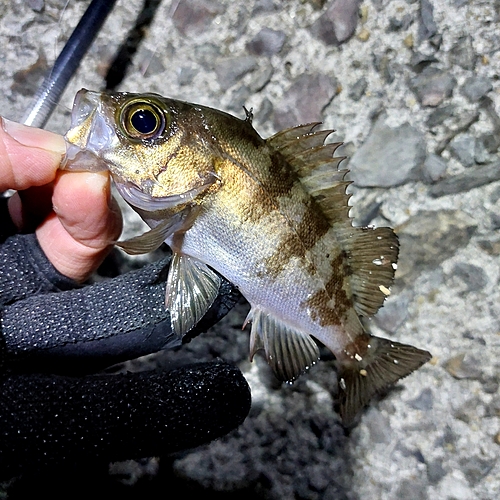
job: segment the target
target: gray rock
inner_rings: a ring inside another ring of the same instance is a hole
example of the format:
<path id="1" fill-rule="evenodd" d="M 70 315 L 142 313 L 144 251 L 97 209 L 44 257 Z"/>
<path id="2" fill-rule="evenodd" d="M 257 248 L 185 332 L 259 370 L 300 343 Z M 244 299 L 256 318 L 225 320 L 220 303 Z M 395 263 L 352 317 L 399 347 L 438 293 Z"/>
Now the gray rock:
<path id="1" fill-rule="evenodd" d="M 400 185 L 419 178 L 420 171 L 425 158 L 426 144 L 422 133 L 407 123 L 395 128 L 388 127 L 385 122 L 387 116 L 381 115 L 374 125 L 366 141 L 355 153 L 349 163 L 351 179 L 360 187 L 387 187 Z"/>
<path id="2" fill-rule="evenodd" d="M 207 44 L 199 45 L 195 47 L 195 58 L 197 62 L 201 64 L 206 68 L 214 68 L 216 60 L 220 55 L 220 51 L 219 47 L 213 44 L 209 43 Z"/>
<path id="3" fill-rule="evenodd" d="M 470 167 L 475 164 L 475 143 L 476 141 L 474 137 L 468 134 L 459 134 L 452 139 L 448 147 L 451 153 L 462 165 L 466 167 Z"/>
<path id="4" fill-rule="evenodd" d="M 278 130 L 297 125 L 322 120 L 322 111 L 328 105 L 335 95 L 337 90 L 337 82 L 335 78 L 321 74 L 303 74 L 296 79 L 289 89 L 285 93 L 283 99 L 275 106 L 274 121 L 275 128 Z"/>
<path id="5" fill-rule="evenodd" d="M 440 263 L 455 254 L 457 250 L 467 245 L 477 226 L 477 222 L 462 211 L 441 210 L 439 211 L 421 211 L 414 215 L 404 224 L 396 229 L 400 242 L 400 255 L 396 275 L 398 279 L 410 280 L 419 275 L 423 271 L 431 268 L 436 269 Z"/>
<path id="6" fill-rule="evenodd" d="M 427 477 L 430 483 L 434 485 L 438 483 L 447 474 L 445 469 L 443 467 L 442 463 L 440 459 L 437 459 L 427 464 Z"/>
<path id="7" fill-rule="evenodd" d="M 434 55 L 430 54 L 425 54 L 418 52 L 413 52 L 410 62 L 411 68 L 419 74 L 424 68 L 428 66 L 432 63 L 438 62 L 438 59 Z"/>
<path id="8" fill-rule="evenodd" d="M 391 333 L 396 332 L 408 316 L 408 309 L 409 297 L 402 294 L 390 298 L 379 311 L 374 318 L 375 323 L 386 332 Z"/>
<path id="9" fill-rule="evenodd" d="M 374 55 L 374 63 L 375 67 L 387 83 L 391 83 L 394 81 L 396 73 L 392 63 L 392 60 L 395 54 L 391 51 L 380 55 Z"/>
<path id="10" fill-rule="evenodd" d="M 256 93 L 261 91 L 269 82 L 274 72 L 274 68 L 270 65 L 266 64 L 263 68 L 257 71 L 252 77 L 252 79 L 249 85 L 249 88 L 252 93 Z"/>
<path id="11" fill-rule="evenodd" d="M 478 166 L 469 169 L 460 174 L 444 179 L 431 186 L 429 190 L 429 194 L 434 197 L 438 197 L 468 191 L 474 188 L 478 187 L 500 180 L 500 162 L 494 162 L 486 165 Z"/>
<path id="12" fill-rule="evenodd" d="M 391 430 L 389 418 L 384 414 L 378 410 L 370 408 L 365 417 L 364 423 L 367 427 L 370 434 L 371 440 L 376 443 L 390 443 L 392 434 Z"/>
<path id="13" fill-rule="evenodd" d="M 428 500 L 427 490 L 427 486 L 428 486 L 423 477 L 416 477 L 418 478 L 407 479 L 403 480 L 397 489 L 394 498 L 401 499 L 424 500 Z"/>
<path id="14" fill-rule="evenodd" d="M 255 55 L 263 55 L 270 56 L 279 53 L 283 47 L 286 39 L 286 35 L 283 31 L 279 31 L 264 27 L 246 46 L 248 51 Z"/>
<path id="15" fill-rule="evenodd" d="M 419 100 L 423 106 L 428 106 L 435 107 L 442 103 L 447 98 L 451 96 L 457 80 L 447 71 L 440 70 L 432 66 L 427 66 L 422 73 L 411 80 L 411 85 Z"/>
<path id="16" fill-rule="evenodd" d="M 41 12 L 44 10 L 45 6 L 45 1 L 43 0 L 27 0 L 27 4 L 33 11 L 37 12 Z"/>
<path id="17" fill-rule="evenodd" d="M 423 181 L 429 183 L 433 183 L 444 177 L 447 169 L 447 163 L 445 159 L 438 155 L 432 153 L 427 156 L 423 165 L 422 178 Z"/>
<path id="18" fill-rule="evenodd" d="M 449 55 L 450 63 L 458 65 L 466 70 L 473 70 L 475 66 L 477 57 L 473 50 L 471 36 L 465 36 L 458 39 L 457 43 L 450 49 Z"/>
<path id="19" fill-rule="evenodd" d="M 413 22 L 413 18 L 411 14 L 406 14 L 400 19 L 392 17 L 389 20 L 389 24 L 386 32 L 391 32 L 404 31 L 408 29 Z"/>
<path id="20" fill-rule="evenodd" d="M 311 27 L 311 33 L 328 45 L 339 45 L 347 41 L 354 33 L 358 22 L 359 0 L 334 0 L 328 7 L 326 11 L 321 15 Z"/>
<path id="21" fill-rule="evenodd" d="M 487 94 L 493 88 L 490 80 L 486 77 L 470 76 L 465 82 L 461 88 L 461 93 L 471 102 L 477 102 Z"/>
<path id="22" fill-rule="evenodd" d="M 435 109 L 429 116 L 426 123 L 429 128 L 433 128 L 437 126 L 442 124 L 445 120 L 451 117 L 455 114 L 456 110 L 456 106 L 452 104 L 446 104 L 448 105 L 441 106 Z"/>
<path id="23" fill-rule="evenodd" d="M 482 378 L 481 362 L 478 358 L 468 353 L 461 353 L 455 356 L 454 356 L 447 361 L 444 366 L 447 372 L 453 377 L 459 380 L 466 379 L 478 380 Z"/>
<path id="24" fill-rule="evenodd" d="M 271 116 L 274 110 L 272 102 L 266 97 L 267 98 L 264 98 L 259 109 L 256 110 L 255 114 L 255 118 L 258 123 L 265 123 Z"/>
<path id="25" fill-rule="evenodd" d="M 409 401 L 408 404 L 411 408 L 418 410 L 425 411 L 430 411 L 433 407 L 433 399 L 434 399 L 432 390 L 430 388 L 426 388 L 422 390 L 419 396 L 414 399 Z"/>
<path id="26" fill-rule="evenodd" d="M 488 459 L 480 458 L 476 456 L 470 456 L 472 457 L 467 457 L 460 460 L 460 465 L 463 472 L 467 480 L 471 486 L 475 486 L 477 484 L 488 475 L 495 465 L 496 461 L 495 459 Z"/>
<path id="27" fill-rule="evenodd" d="M 220 85 L 223 90 L 224 91 L 236 84 L 240 79 L 248 73 L 255 70 L 257 67 L 257 60 L 252 56 L 237 56 L 217 60 L 215 67 L 215 71 Z"/>
<path id="28" fill-rule="evenodd" d="M 231 93 L 231 97 L 230 102 L 227 109 L 240 113 L 246 105 L 248 100 L 252 94 L 251 90 L 246 86 L 244 85 L 237 88 Z"/>
<path id="29" fill-rule="evenodd" d="M 437 26 L 434 20 L 433 15 L 433 6 L 429 0 L 420 0 L 420 17 L 419 22 L 418 36 L 420 41 L 426 40 L 436 35 L 437 31 Z"/>
<path id="30" fill-rule="evenodd" d="M 193 80 L 197 72 L 196 68 L 192 67 L 181 67 L 178 74 L 178 83 L 182 86 L 190 84 Z"/>
<path id="31" fill-rule="evenodd" d="M 362 77 L 356 81 L 351 88 L 349 92 L 349 96 L 352 100 L 357 101 L 359 101 L 365 93 L 368 84 L 366 78 Z"/>
<path id="32" fill-rule="evenodd" d="M 484 271 L 480 267 L 464 262 L 459 262 L 454 265 L 449 278 L 455 280 L 460 280 L 466 286 L 466 292 L 475 292 L 484 289 L 488 283 L 487 277 Z"/>
<path id="33" fill-rule="evenodd" d="M 486 144 L 488 140 L 486 136 L 482 136 L 475 140 L 474 158 L 475 162 L 479 164 L 484 164 L 490 161 L 490 155 Z"/>
<path id="34" fill-rule="evenodd" d="M 494 377 L 487 377 L 482 380 L 481 380 L 483 391 L 488 394 L 495 394 L 498 390 L 500 386 L 500 381 L 498 377 L 496 376 L 492 376 Z"/>
<path id="35" fill-rule="evenodd" d="M 183 35 L 190 34 L 194 34 L 204 30 L 210 25 L 214 17 L 224 11 L 224 6 L 215 0 L 186 0 L 178 3 L 172 16 L 174 25 Z"/>
<path id="36" fill-rule="evenodd" d="M 11 90 L 25 96 L 30 96 L 34 95 L 46 74 L 49 68 L 45 55 L 42 52 L 35 63 L 24 69 L 15 72 L 13 76 L 13 82 L 11 86 Z"/>

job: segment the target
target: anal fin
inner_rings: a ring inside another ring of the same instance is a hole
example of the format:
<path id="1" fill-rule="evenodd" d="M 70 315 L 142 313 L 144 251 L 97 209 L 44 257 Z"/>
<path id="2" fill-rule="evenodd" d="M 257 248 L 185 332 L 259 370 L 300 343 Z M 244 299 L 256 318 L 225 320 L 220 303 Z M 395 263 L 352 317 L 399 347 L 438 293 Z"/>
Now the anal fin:
<path id="1" fill-rule="evenodd" d="M 340 360 L 338 377 L 339 383 L 340 414 L 344 424 L 349 425 L 354 419 L 357 413 L 368 403 L 372 396 L 405 377 L 431 359 L 431 353 L 412 346 L 385 339 L 364 334 L 361 342 L 367 345 L 366 351 L 362 356 L 355 354 L 348 359 Z"/>
<path id="2" fill-rule="evenodd" d="M 308 368 L 317 362 L 319 358 L 319 349 L 311 336 L 287 325 L 279 319 L 258 307 L 251 310 L 245 322 L 252 321 L 250 344 L 250 359 L 252 359 L 256 351 L 262 348 L 265 350 L 267 360 L 277 378 L 282 381 L 293 381 Z"/>
<path id="3" fill-rule="evenodd" d="M 175 335 L 181 338 L 203 317 L 218 295 L 221 282 L 220 277 L 205 264 L 198 260 L 188 256 L 175 252 L 170 263 L 166 291 L 166 306 L 170 313 L 172 330 Z"/>

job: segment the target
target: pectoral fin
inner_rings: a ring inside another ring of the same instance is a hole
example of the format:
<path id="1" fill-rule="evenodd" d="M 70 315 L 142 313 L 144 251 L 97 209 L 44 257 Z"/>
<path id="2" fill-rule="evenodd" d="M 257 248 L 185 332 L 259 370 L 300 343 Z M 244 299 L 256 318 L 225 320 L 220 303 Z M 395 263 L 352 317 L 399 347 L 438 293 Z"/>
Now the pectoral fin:
<path id="1" fill-rule="evenodd" d="M 218 294 L 221 281 L 220 277 L 205 264 L 191 257 L 175 252 L 172 258 L 167 279 L 166 296 L 166 307 L 170 312 L 172 330 L 180 339 L 203 317 L 214 301 Z"/>
<path id="2" fill-rule="evenodd" d="M 257 350 L 264 348 L 267 360 L 279 380 L 286 381 L 292 381 L 296 378 L 319 359 L 319 350 L 315 342 L 309 335 L 287 325 L 277 318 L 257 307 L 251 310 L 245 323 L 252 321 L 250 344 L 250 358 L 252 359 Z"/>
<path id="3" fill-rule="evenodd" d="M 165 240 L 169 236 L 178 229 L 178 221 L 174 220 L 164 220 L 154 228 L 138 236 L 122 241 L 115 242 L 115 245 L 131 255 L 144 254 L 156 250 Z"/>

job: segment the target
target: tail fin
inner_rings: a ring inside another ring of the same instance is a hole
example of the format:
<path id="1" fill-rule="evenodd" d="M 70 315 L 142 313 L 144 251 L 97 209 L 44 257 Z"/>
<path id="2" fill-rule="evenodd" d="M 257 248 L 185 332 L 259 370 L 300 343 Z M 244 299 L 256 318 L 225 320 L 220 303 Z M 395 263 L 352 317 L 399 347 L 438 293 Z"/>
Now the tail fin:
<path id="1" fill-rule="evenodd" d="M 339 383 L 340 414 L 344 424 L 349 425 L 354 419 L 359 410 L 367 404 L 373 395 L 399 380 L 405 377 L 431 359 L 431 354 L 426 351 L 407 345 L 377 337 L 369 337 L 368 347 L 363 357 L 357 355 L 351 360 L 347 360 L 340 363 L 338 376 Z"/>

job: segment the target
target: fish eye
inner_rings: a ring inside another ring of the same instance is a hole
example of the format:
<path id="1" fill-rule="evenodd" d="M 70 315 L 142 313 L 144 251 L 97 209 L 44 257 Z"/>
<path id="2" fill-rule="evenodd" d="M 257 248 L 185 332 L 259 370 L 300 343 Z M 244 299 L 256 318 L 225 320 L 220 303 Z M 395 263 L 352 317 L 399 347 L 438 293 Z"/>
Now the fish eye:
<path id="1" fill-rule="evenodd" d="M 124 106 L 121 112 L 120 121 L 124 133 L 132 139 L 142 140 L 145 139 L 154 139 L 161 135 L 165 129 L 165 116 L 159 107 L 149 102 L 143 101 L 132 101 Z"/>

